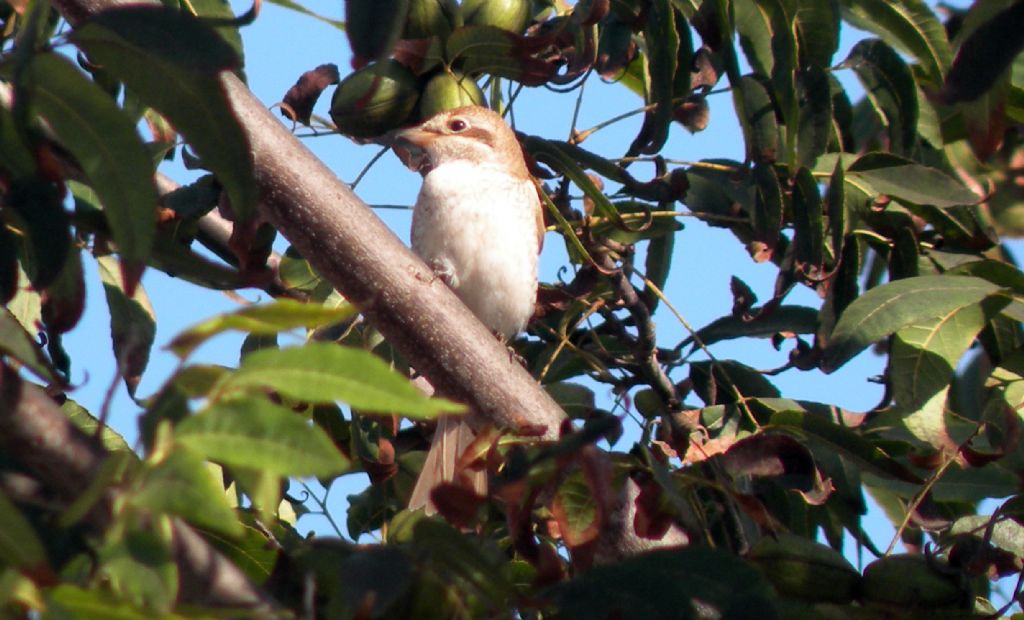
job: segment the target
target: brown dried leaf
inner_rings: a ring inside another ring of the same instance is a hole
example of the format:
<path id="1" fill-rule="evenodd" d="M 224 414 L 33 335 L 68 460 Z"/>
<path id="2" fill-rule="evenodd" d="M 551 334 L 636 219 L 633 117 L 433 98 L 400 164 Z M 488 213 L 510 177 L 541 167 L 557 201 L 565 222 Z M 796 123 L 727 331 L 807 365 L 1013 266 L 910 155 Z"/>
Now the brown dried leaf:
<path id="1" fill-rule="evenodd" d="M 340 81 L 339 69 L 333 62 L 319 66 L 302 74 L 295 84 L 288 90 L 284 97 L 281 113 L 286 116 L 305 125 L 309 125 L 313 109 L 318 99 L 325 88 Z"/>

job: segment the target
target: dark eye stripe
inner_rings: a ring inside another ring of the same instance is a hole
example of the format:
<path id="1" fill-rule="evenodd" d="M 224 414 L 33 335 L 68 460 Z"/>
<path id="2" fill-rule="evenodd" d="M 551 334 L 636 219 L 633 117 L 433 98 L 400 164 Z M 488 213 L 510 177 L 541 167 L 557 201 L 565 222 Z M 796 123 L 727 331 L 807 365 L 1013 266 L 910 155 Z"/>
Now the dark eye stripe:
<path id="1" fill-rule="evenodd" d="M 478 127 L 470 127 L 459 134 L 461 135 L 474 138 L 491 146 L 493 146 L 493 135 L 489 132 Z"/>

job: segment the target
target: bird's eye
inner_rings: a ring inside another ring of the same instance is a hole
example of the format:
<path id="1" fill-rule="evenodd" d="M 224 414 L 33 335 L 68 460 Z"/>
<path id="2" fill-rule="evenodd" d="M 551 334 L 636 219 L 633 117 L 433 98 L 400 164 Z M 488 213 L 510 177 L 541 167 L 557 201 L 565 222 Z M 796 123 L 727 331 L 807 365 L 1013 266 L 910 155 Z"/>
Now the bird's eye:
<path id="1" fill-rule="evenodd" d="M 456 118 L 449 121 L 448 125 L 448 129 L 453 132 L 456 133 L 462 132 L 468 128 L 468 124 L 464 120 L 459 118 Z"/>

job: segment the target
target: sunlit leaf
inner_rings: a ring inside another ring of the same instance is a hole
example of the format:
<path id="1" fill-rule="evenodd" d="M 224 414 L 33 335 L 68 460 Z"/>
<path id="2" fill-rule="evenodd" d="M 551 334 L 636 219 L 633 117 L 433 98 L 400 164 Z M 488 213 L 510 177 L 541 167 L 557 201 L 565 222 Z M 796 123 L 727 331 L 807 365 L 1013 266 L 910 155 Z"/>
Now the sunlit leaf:
<path id="1" fill-rule="evenodd" d="M 959 308 L 978 303 L 984 299 L 999 292 L 999 287 L 980 278 L 959 276 L 922 276 L 895 281 L 870 290 L 855 300 L 846 308 L 834 330 L 823 353 L 821 368 L 827 372 L 834 371 L 870 345 L 904 327 L 945 315 Z"/>
<path id="2" fill-rule="evenodd" d="M 959 360 L 972 344 L 990 316 L 1010 300 L 995 298 L 992 303 L 967 305 L 951 309 L 946 313 L 927 321 L 913 324 L 897 331 L 892 343 L 889 375 L 896 404 L 908 411 L 916 410 L 935 394 L 950 384 Z"/>
<path id="3" fill-rule="evenodd" d="M 268 304 L 255 305 L 246 307 L 233 313 L 220 315 L 196 325 L 178 335 L 168 344 L 168 348 L 181 358 L 187 357 L 199 346 L 212 337 L 228 331 L 240 331 L 248 333 L 268 335 L 300 327 L 313 328 L 337 323 L 353 316 L 356 311 L 354 307 L 348 305 L 332 308 L 320 304 L 304 303 L 287 299 L 280 299 Z"/>
<path id="4" fill-rule="evenodd" d="M 64 583 L 47 592 L 48 612 L 49 616 L 80 618 L 84 620 L 153 620 L 153 612 L 127 602 L 102 589 L 90 590 Z M 160 616 L 169 620 L 182 620 L 186 617 L 164 611 Z"/>
<path id="5" fill-rule="evenodd" d="M 432 418 L 442 413 L 457 413 L 464 410 L 463 406 L 445 400 L 429 398 L 381 359 L 369 351 L 341 346 L 331 343 L 311 343 L 304 346 L 281 349 L 265 349 L 253 352 L 244 358 L 238 371 L 226 377 L 219 387 L 223 391 L 248 388 L 268 388 L 296 399 L 320 403 L 342 401 L 366 413 L 398 414 L 414 418 Z"/>
<path id="6" fill-rule="evenodd" d="M 8 309 L 0 309 L 0 354 L 13 358 L 25 366 L 42 379 L 60 384 L 62 381 L 53 369 L 40 348 Z"/>
<path id="7" fill-rule="evenodd" d="M 262 398 L 253 398 L 217 403 L 179 423 L 175 428 L 175 439 L 208 459 L 231 466 L 250 467 L 283 476 L 313 476 L 326 477 L 344 472 L 349 466 L 348 460 L 338 451 L 322 429 L 310 425 L 302 416 Z"/>
<path id="8" fill-rule="evenodd" d="M 127 499 L 131 504 L 157 512 L 181 516 L 195 525 L 232 537 L 241 535 L 242 528 L 228 504 L 221 484 L 212 477 L 211 473 L 197 456 L 186 449 L 173 450 L 163 461 L 148 467 L 137 481 L 137 489 L 130 493 Z"/>

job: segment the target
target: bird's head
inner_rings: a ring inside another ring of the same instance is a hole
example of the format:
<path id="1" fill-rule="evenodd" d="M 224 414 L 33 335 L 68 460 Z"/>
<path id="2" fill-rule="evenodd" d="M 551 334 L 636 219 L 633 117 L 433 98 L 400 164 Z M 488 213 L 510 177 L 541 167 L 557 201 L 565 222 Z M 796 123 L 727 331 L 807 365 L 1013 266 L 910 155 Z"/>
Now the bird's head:
<path id="1" fill-rule="evenodd" d="M 415 127 L 399 131 L 392 135 L 393 147 L 407 166 L 424 174 L 446 163 L 463 160 L 470 161 L 478 165 L 505 169 L 511 174 L 527 178 L 528 173 L 521 148 L 513 132 L 499 115 L 490 109 L 479 106 L 468 106 L 441 112 Z"/>

